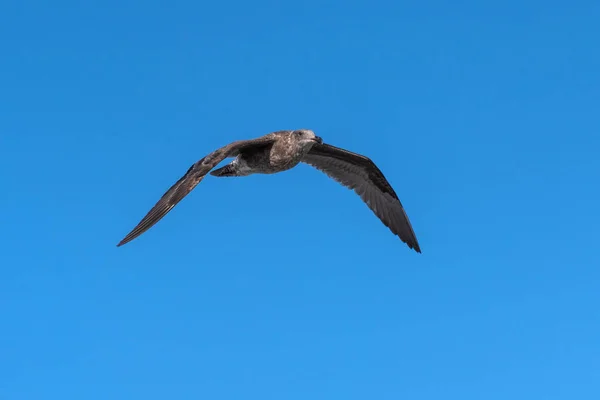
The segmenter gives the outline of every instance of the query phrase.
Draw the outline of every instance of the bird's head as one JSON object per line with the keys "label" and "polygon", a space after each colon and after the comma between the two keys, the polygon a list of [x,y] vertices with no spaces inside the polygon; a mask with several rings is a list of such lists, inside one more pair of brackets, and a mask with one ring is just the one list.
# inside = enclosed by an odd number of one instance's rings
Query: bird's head
{"label": "bird's head", "polygon": [[312,147],[313,144],[318,143],[320,144],[324,142],[321,137],[315,135],[315,134],[312,130],[304,129],[298,129],[300,130],[295,130],[291,133],[295,136],[295,138],[298,142],[308,147]]}

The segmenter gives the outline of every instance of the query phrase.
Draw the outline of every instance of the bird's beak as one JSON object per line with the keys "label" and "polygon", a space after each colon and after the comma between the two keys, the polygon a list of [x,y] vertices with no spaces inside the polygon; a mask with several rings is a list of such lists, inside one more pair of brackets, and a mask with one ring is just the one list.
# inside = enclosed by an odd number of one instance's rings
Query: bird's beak
{"label": "bird's beak", "polygon": [[316,138],[312,139],[317,143],[321,144],[323,143],[323,139],[321,137],[317,136],[314,137]]}

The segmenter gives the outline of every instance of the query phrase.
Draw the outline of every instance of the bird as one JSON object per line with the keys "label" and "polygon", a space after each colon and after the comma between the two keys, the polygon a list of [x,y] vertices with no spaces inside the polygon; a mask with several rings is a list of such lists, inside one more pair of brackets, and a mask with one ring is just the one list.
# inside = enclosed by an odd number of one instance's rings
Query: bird
{"label": "bird", "polygon": [[[403,206],[394,190],[381,171],[370,158],[326,143],[310,129],[298,129],[275,131],[254,139],[235,141],[212,152],[190,166],[186,173],[166,191],[158,201],[133,229],[118,243],[117,248],[135,239],[153,226],[187,195],[209,174],[216,177],[242,177],[254,174],[273,174],[288,170],[302,163],[312,166],[345,187],[354,191],[389,230],[410,248],[419,253],[421,249],[411,224]],[[234,158],[231,162],[217,169],[213,169],[226,158]]]}

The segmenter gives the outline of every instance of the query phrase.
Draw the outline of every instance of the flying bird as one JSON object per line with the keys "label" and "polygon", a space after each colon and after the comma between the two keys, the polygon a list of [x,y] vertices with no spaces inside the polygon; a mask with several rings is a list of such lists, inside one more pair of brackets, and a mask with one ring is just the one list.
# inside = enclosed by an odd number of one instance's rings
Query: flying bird
{"label": "flying bird", "polygon": [[[378,167],[367,157],[327,144],[310,129],[276,131],[255,139],[235,141],[214,151],[192,165],[182,177],[174,184],[168,190],[130,233],[125,236],[116,246],[121,246],[136,238],[153,226],[202,181],[207,174],[218,177],[241,177],[253,174],[272,174],[291,169],[302,162],[310,165],[346,187],[356,192],[379,219],[410,248],[421,253],[417,239],[407,215],[394,190]],[[232,162],[220,168],[212,170],[226,158],[235,158]]]}

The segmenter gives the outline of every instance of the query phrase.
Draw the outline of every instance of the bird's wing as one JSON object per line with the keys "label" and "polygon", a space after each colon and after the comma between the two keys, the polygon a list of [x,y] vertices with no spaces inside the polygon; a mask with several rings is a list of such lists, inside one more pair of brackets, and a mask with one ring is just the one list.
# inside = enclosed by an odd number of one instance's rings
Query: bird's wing
{"label": "bird's wing", "polygon": [[407,215],[397,195],[378,167],[374,164],[372,160],[362,155],[326,144],[315,144],[308,153],[303,157],[302,161],[314,167],[348,188],[355,191],[382,222],[396,235],[412,249],[421,252],[417,239]]}
{"label": "bird's wing", "polygon": [[236,157],[241,151],[256,147],[260,147],[270,145],[274,140],[274,136],[270,134],[256,139],[237,141],[216,150],[192,165],[184,175],[174,184],[169,189],[138,224],[117,246],[121,246],[136,238],[149,229],[168,213],[171,209],[195,188],[207,174],[212,169],[227,157]]}

